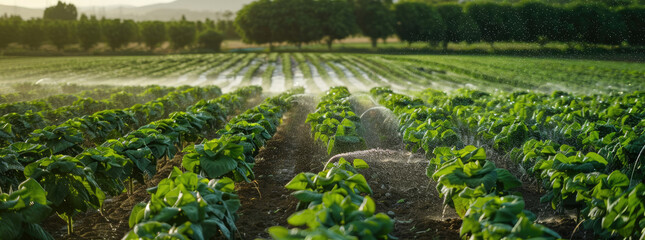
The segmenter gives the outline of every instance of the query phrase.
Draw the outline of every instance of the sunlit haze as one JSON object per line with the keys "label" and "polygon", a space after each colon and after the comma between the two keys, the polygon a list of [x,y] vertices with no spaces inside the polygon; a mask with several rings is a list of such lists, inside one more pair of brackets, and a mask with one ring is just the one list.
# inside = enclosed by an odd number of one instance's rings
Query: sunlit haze
{"label": "sunlit haze", "polygon": [[[151,4],[160,3],[172,2],[172,0],[69,0],[62,2],[72,3],[79,7],[98,6],[124,5],[135,6],[139,6]],[[21,7],[38,8],[42,8],[56,4],[58,0],[0,0],[0,5],[16,5]]]}

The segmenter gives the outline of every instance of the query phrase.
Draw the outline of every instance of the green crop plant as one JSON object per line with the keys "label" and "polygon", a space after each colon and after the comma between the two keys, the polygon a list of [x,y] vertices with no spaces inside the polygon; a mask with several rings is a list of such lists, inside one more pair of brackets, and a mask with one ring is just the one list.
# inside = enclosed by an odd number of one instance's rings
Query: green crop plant
{"label": "green crop plant", "polygon": [[265,65],[265,61],[261,60],[253,64],[249,66],[249,67],[245,73],[242,81],[242,84],[246,84],[250,83],[253,77],[258,74],[258,72],[260,68],[264,63]]}
{"label": "green crop plant", "polygon": [[297,190],[291,194],[300,201],[298,207],[299,211],[291,215],[287,221],[292,226],[306,226],[306,229],[289,229],[278,226],[269,228],[268,231],[273,239],[374,239],[397,239],[390,235],[394,227],[393,221],[386,215],[382,213],[376,213],[376,205],[374,201],[369,195],[372,191],[363,175],[359,174],[357,170],[369,168],[368,164],[361,159],[354,159],[351,163],[342,158],[337,163],[328,163],[323,171],[317,173],[301,173],[297,175],[286,185],[286,189]]}
{"label": "green crop plant", "polygon": [[351,104],[348,98],[351,95],[346,87],[335,87],[330,89],[326,95],[321,100],[317,107],[316,111],[307,116],[306,123],[310,123],[312,132],[315,141],[319,141],[325,144],[328,154],[345,152],[367,148],[365,141],[362,136],[359,135],[358,130],[360,126],[360,117],[355,114],[352,109]]}
{"label": "green crop plant", "polygon": [[208,78],[212,78],[216,77],[226,70],[234,66],[244,58],[246,56],[243,54],[238,54],[229,58],[224,62],[220,63],[220,65],[216,67],[212,70],[208,72],[207,77]]}
{"label": "green crop plant", "polygon": [[270,235],[276,240],[301,239],[395,239],[388,234],[393,230],[394,226],[392,221],[386,214],[380,213],[375,213],[375,202],[367,195],[361,204],[355,204],[348,195],[347,197],[335,192],[327,192],[322,195],[322,203],[291,215],[288,220],[289,224],[295,226],[307,226],[305,230],[298,229],[289,231],[286,227],[272,227],[268,229]]}
{"label": "green crop plant", "polygon": [[263,103],[242,113],[229,121],[224,128],[218,131],[219,137],[190,147],[185,150],[187,152],[182,161],[182,166],[189,171],[200,173],[210,178],[218,178],[224,176],[228,176],[233,178],[237,181],[249,181],[255,177],[252,168],[255,161],[254,157],[262,146],[276,133],[277,127],[281,121],[282,115],[292,106],[292,95],[303,92],[303,89],[296,89],[265,100]]}
{"label": "green crop plant", "polygon": [[238,74],[244,69],[250,65],[257,55],[258,54],[253,53],[249,53],[247,54],[243,54],[244,56],[240,61],[233,66],[232,71],[225,77],[229,78],[234,77]]}
{"label": "green crop plant", "polygon": [[288,86],[293,86],[293,71],[291,55],[289,54],[284,53],[280,55],[283,73],[285,77],[285,85]]}
{"label": "green crop plant", "polygon": [[535,171],[540,173],[540,177],[544,180],[544,188],[548,191],[546,195],[541,198],[541,202],[550,202],[555,210],[560,204],[564,208],[569,208],[580,209],[585,206],[574,196],[578,193],[568,188],[570,183],[579,174],[587,174],[604,169],[607,163],[606,159],[595,153],[591,152],[583,156],[581,153],[568,157],[562,154],[557,154],[545,160],[538,161],[535,166]]}
{"label": "green crop plant", "polygon": [[190,152],[185,155],[182,162],[182,166],[186,169],[193,172],[202,173],[206,176],[213,178],[222,177],[232,172],[238,177],[248,179],[247,176],[253,178],[252,166],[245,161],[244,148],[242,145],[236,144],[231,137],[223,137],[225,138],[214,139],[202,144],[197,145],[192,148],[186,149]]}
{"label": "green crop plant", "polygon": [[552,240],[561,239],[560,235],[554,231],[539,224],[535,224],[536,216],[532,213],[524,209],[525,203],[521,197],[511,195],[502,197],[494,196],[488,196],[479,198],[470,206],[468,211],[464,217],[460,233],[462,236],[469,234],[471,240],[482,239],[550,239]]}
{"label": "green crop plant", "polygon": [[53,210],[48,206],[47,193],[39,183],[35,180],[30,178],[19,185],[13,192],[7,193],[0,192],[0,232],[2,232],[2,238],[10,240],[19,239],[33,239],[52,240],[55,239],[38,224],[47,219]]}
{"label": "green crop plant", "polygon": [[479,197],[492,193],[503,195],[515,188],[521,186],[521,182],[517,179],[505,169],[497,168],[493,162],[486,160],[486,154],[483,149],[472,146],[468,146],[460,150],[441,147],[435,148],[433,152],[435,158],[431,159],[427,170],[428,176],[437,182],[437,188],[440,197],[444,198],[444,204],[454,207],[458,214],[463,217],[472,202]]}
{"label": "green crop plant", "polygon": [[262,74],[262,88],[265,89],[270,89],[272,82],[272,78],[274,74],[276,68],[275,64],[277,63],[274,61],[272,62],[270,62],[269,65]]}
{"label": "green crop plant", "polygon": [[[228,178],[208,180],[193,173],[183,173],[178,168],[174,168],[169,177],[163,180],[155,187],[148,190],[152,199],[146,203],[139,203],[133,209],[129,219],[130,227],[140,226],[126,236],[132,238],[135,234],[141,236],[147,230],[146,234],[155,235],[162,233],[170,234],[177,232],[188,236],[192,239],[211,239],[219,232],[214,229],[220,230],[226,239],[234,239],[237,231],[235,224],[237,218],[236,211],[240,206],[240,202],[234,191],[234,182]],[[137,225],[145,222],[153,222],[151,226]],[[177,226],[176,231],[163,226]],[[164,223],[169,225],[158,224],[154,222]]]}
{"label": "green crop plant", "polygon": [[135,225],[131,231],[122,239],[125,240],[129,240],[152,239],[176,239],[185,240],[190,239],[190,232],[194,231],[191,227],[192,225],[189,221],[179,226],[174,227],[168,224],[155,221],[148,221]]}
{"label": "green crop plant", "polygon": [[117,154],[125,156],[134,164],[132,178],[142,183],[144,182],[144,176],[153,177],[156,172],[156,164],[159,159],[166,157],[171,160],[178,150],[174,145],[173,140],[154,129],[141,129],[143,130],[138,130],[122,138],[109,140],[101,146],[112,148]]}
{"label": "green crop plant", "polygon": [[100,188],[96,181],[94,176],[90,169],[85,167],[78,159],[72,157],[59,155],[55,155],[50,157],[42,159],[30,164],[25,167],[24,173],[27,178],[32,178],[40,183],[47,193],[47,200],[52,208],[58,215],[61,218],[67,222],[68,235],[73,233],[73,217],[78,213],[87,211],[89,209],[100,209],[105,198],[105,194]]}
{"label": "green crop plant", "polygon": [[101,189],[112,196],[116,196],[122,193],[125,188],[124,182],[131,176],[132,172],[133,162],[129,159],[119,154],[111,148],[103,147],[98,147],[93,149],[88,149],[75,158],[79,160],[94,173],[95,179]]}
{"label": "green crop plant", "polygon": [[364,169],[370,167],[361,159],[354,159],[352,164],[341,158],[338,163],[328,164],[323,171],[317,173],[300,173],[293,178],[286,186],[287,189],[297,191],[291,194],[298,199],[300,208],[306,208],[315,205],[321,204],[323,200],[323,193],[339,191],[345,196],[348,196],[354,203],[359,204],[365,200],[362,194],[373,194],[372,190],[367,183],[365,177],[357,172],[357,169]]}

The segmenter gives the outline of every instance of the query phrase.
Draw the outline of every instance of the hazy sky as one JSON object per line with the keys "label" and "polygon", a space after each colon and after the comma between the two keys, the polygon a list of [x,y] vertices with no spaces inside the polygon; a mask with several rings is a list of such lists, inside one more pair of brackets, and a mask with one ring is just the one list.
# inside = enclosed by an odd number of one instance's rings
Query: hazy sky
{"label": "hazy sky", "polygon": [[[121,5],[126,5],[139,6],[157,3],[171,2],[174,0],[64,0],[63,2],[76,4],[74,5],[82,7],[91,6]],[[39,8],[43,8],[50,5],[55,5],[59,0],[0,0],[0,4],[5,5],[17,5],[22,7]]]}

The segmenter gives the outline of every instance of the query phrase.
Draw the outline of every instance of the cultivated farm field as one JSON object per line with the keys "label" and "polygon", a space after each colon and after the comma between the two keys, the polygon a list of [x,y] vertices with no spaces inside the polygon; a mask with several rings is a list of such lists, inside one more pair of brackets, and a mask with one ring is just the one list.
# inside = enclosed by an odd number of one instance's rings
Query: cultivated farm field
{"label": "cultivated farm field", "polygon": [[223,54],[113,57],[0,58],[0,81],[4,83],[0,102],[0,231],[6,239],[152,239],[157,235],[174,239],[396,239],[535,239],[645,238],[645,105],[645,63],[493,56],[431,56],[317,53],[229,53]]}
{"label": "cultivated farm field", "polygon": [[217,85],[226,93],[240,86],[253,85],[263,86],[266,91],[276,93],[301,85],[309,93],[320,93],[333,86],[346,86],[351,90],[365,91],[375,86],[389,86],[396,90],[415,90],[428,88],[452,90],[465,87],[492,91],[496,89],[507,91],[528,89],[544,92],[559,90],[586,93],[597,93],[641,90],[645,89],[645,64],[629,62],[496,56],[388,55],[363,54],[305,53],[226,53],[220,54],[116,57],[88,57],[0,58],[0,81],[7,84],[0,90],[11,91],[8,83],[68,84],[89,85],[93,84],[124,85],[198,86]]}

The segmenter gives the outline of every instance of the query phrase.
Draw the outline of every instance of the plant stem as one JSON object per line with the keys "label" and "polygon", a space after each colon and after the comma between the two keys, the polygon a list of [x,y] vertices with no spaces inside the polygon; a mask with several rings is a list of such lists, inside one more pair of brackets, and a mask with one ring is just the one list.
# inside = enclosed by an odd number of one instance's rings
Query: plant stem
{"label": "plant stem", "polygon": [[71,236],[73,232],[73,220],[71,216],[68,216],[67,219],[67,224],[68,236]]}
{"label": "plant stem", "polygon": [[128,181],[129,184],[128,195],[132,195],[133,193],[133,181],[131,176]]}

